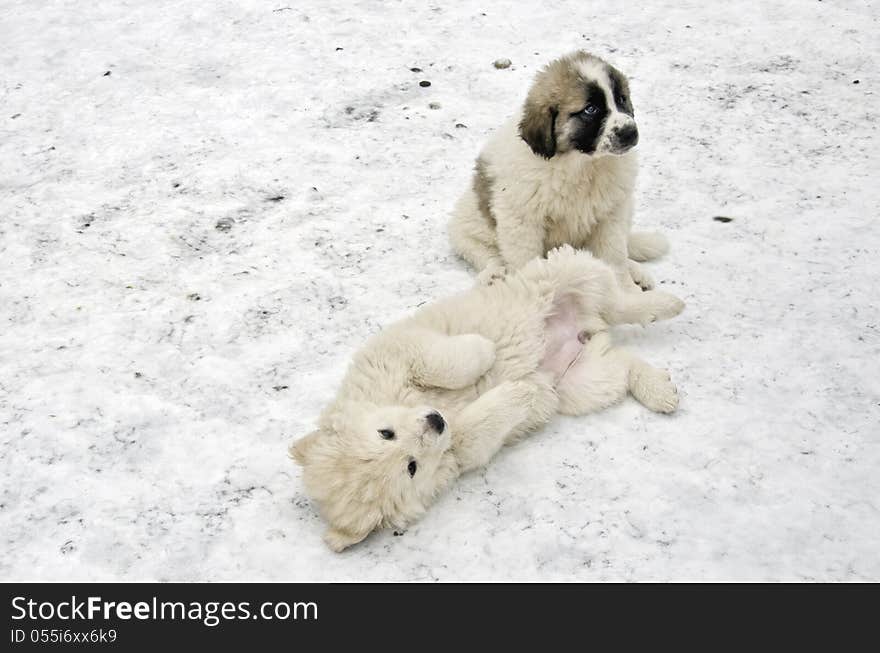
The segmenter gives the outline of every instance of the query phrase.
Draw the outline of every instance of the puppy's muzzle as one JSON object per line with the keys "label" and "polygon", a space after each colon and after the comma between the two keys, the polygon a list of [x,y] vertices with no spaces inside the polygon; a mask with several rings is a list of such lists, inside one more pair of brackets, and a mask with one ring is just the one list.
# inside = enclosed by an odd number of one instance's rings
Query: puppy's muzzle
{"label": "puppy's muzzle", "polygon": [[446,423],[443,417],[438,412],[433,412],[426,415],[425,419],[429,427],[437,433],[438,435],[443,433],[446,427]]}
{"label": "puppy's muzzle", "polygon": [[615,132],[614,137],[617,151],[624,152],[634,147],[638,143],[639,137],[638,130],[635,124],[628,124]]}

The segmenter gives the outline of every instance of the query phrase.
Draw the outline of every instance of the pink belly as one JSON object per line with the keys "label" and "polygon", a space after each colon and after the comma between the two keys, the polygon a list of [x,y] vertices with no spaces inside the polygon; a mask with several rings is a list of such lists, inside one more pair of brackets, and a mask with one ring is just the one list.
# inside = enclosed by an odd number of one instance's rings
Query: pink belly
{"label": "pink belly", "polygon": [[545,321],[545,352],[540,364],[540,369],[551,373],[558,384],[566,372],[581,355],[586,341],[586,335],[579,327],[573,299],[568,297],[562,297],[555,300],[553,313]]}

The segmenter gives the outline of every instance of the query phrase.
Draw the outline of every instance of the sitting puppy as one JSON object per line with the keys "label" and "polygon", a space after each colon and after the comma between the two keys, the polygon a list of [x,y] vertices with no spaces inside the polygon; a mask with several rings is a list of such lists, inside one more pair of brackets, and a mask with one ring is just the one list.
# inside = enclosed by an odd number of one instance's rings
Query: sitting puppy
{"label": "sitting puppy", "polygon": [[656,369],[625,350],[612,348],[607,328],[619,323],[646,323],[675,316],[684,308],[681,300],[660,291],[622,293],[610,268],[588,254],[565,246],[490,285],[479,285],[462,294],[421,308],[414,316],[392,325],[372,338],[355,357],[335,400],[321,415],[318,429],[292,445],[291,456],[304,467],[304,483],[330,524],[324,539],[336,552],[360,541],[376,528],[391,526],[401,528],[421,515],[437,493],[464,471],[485,465],[501,446],[545,424],[556,412],[578,415],[601,409],[621,399],[628,392],[653,411],[672,412],[677,406],[677,392],[666,372]]}
{"label": "sitting puppy", "polygon": [[651,289],[654,283],[635,261],[651,260],[667,252],[667,239],[656,233],[630,233],[637,160],[632,148],[638,143],[638,133],[626,76],[599,58],[580,50],[552,62],[537,75],[522,109],[491,138],[476,161],[476,172],[471,186],[456,205],[449,228],[453,249],[482,273],[483,279],[501,277],[506,269],[517,269],[563,243],[587,249],[612,267],[625,289]]}

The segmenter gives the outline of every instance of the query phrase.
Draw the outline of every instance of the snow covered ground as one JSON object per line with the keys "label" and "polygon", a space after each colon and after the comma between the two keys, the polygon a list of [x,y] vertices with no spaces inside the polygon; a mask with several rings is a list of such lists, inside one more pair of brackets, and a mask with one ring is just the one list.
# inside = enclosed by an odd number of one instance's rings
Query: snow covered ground
{"label": "snow covered ground", "polygon": [[[878,221],[878,6],[858,1],[615,3],[584,1],[430,3],[334,1],[46,2],[0,0],[0,580],[880,580],[880,232]],[[671,418],[652,414],[631,400],[587,419],[562,418],[461,481],[403,536],[383,532],[339,556],[321,543],[322,524],[286,454],[287,444],[309,430],[364,338],[425,302],[468,287],[472,275],[451,252],[444,232],[447,217],[484,139],[520,102],[537,67],[576,47],[604,56],[630,75],[642,139],[637,225],[664,231],[674,244],[672,254],[649,269],[689,304],[681,318],[645,329],[621,329],[620,338],[672,373],[682,392],[682,409]],[[514,63],[504,71],[491,64],[502,56]]]}

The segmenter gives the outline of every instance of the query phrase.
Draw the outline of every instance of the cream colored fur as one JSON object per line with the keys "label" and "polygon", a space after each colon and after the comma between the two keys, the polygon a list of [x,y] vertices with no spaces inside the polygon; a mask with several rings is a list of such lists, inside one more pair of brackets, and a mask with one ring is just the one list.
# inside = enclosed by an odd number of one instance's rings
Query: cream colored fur
{"label": "cream colored fur", "polygon": [[[479,156],[478,174],[488,198],[483,205],[473,184],[457,202],[449,228],[453,249],[479,271],[483,279],[501,277],[506,269],[517,269],[563,243],[588,250],[611,266],[625,289],[650,289],[655,285],[649,274],[633,261],[651,260],[667,252],[668,243],[660,233],[631,233],[638,156],[632,149],[619,156],[609,152],[608,137],[604,133],[595,154],[585,154],[566,143],[572,122],[563,120],[565,102],[576,107],[583,83],[595,80],[608,96],[609,107],[613,105],[605,61],[578,51],[548,65],[537,77],[525,106],[490,138]],[[556,122],[554,154],[547,158],[536,153],[523,138],[522,123],[534,119],[529,112],[551,112]],[[605,132],[611,135],[612,127],[634,118],[615,109],[608,117]],[[488,205],[493,217],[489,220],[484,213]]]}
{"label": "cream colored fur", "polygon": [[[390,526],[401,528],[421,516],[436,495],[462,473],[486,464],[502,446],[545,424],[555,413],[582,414],[609,406],[629,393],[652,410],[669,413],[677,407],[677,395],[667,373],[652,367],[628,351],[612,347],[608,327],[621,323],[647,323],[677,315],[684,307],[679,299],[659,291],[628,293],[621,290],[610,268],[586,253],[565,246],[490,285],[479,285],[457,296],[425,306],[409,318],[392,325],[370,339],[356,355],[334,401],[322,412],[317,429],[291,446],[291,456],[304,467],[304,483],[330,525],[324,539],[337,552],[363,539],[374,529]],[[439,433],[427,417],[436,411],[445,419],[446,427]],[[411,463],[418,464],[411,476]]]}

